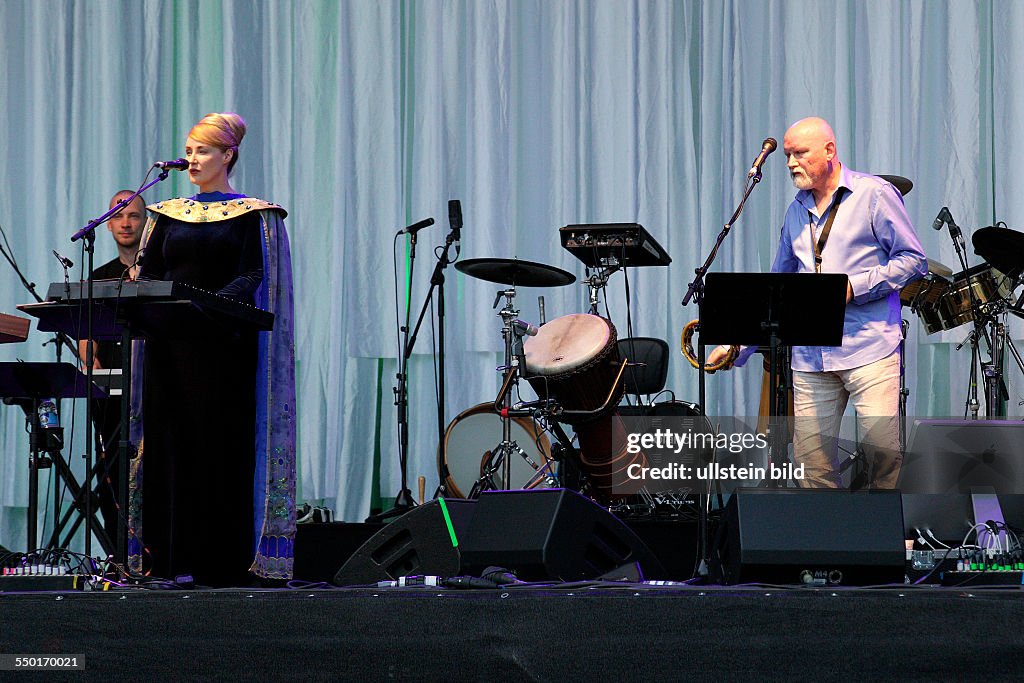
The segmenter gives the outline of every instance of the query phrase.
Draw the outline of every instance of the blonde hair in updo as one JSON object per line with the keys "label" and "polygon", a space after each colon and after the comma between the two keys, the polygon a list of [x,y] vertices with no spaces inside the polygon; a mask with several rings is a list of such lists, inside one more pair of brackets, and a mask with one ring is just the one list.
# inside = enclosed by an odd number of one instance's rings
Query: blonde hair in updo
{"label": "blonde hair in updo", "polygon": [[247,127],[243,118],[238,114],[231,112],[208,114],[192,127],[188,136],[203,144],[217,147],[223,150],[232,149],[234,153],[228,167],[229,175],[238,159],[239,152],[238,148],[246,132]]}

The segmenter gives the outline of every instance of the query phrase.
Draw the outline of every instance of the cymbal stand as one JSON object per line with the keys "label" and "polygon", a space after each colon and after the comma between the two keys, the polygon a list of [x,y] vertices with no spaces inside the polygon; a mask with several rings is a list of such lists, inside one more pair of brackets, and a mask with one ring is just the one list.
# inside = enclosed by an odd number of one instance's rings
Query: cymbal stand
{"label": "cymbal stand", "polygon": [[[504,364],[497,369],[505,373],[503,384],[494,405],[501,405],[502,433],[502,440],[490,453],[480,478],[474,485],[469,498],[476,498],[482,491],[496,488],[507,489],[511,487],[511,459],[514,452],[527,459],[529,457],[512,438],[511,429],[512,419],[508,412],[512,404],[512,387],[518,385],[520,365],[523,356],[522,336],[512,323],[518,318],[520,311],[515,308],[516,288],[512,286],[497,292],[492,308],[496,308],[504,296],[506,305],[496,314],[503,320],[502,335],[504,343]],[[501,474],[498,484],[494,483],[493,476],[500,470]]]}
{"label": "cymbal stand", "polygon": [[975,311],[976,316],[980,315],[989,326],[990,352],[990,362],[982,365],[986,386],[986,411],[988,417],[1006,417],[1009,395],[1005,380],[1006,353],[1008,349],[1023,373],[1024,365],[1005,324],[1006,314],[1011,313],[1017,314],[1019,305],[1024,299],[1024,292],[1014,303],[1013,292],[1021,281],[1018,276],[1006,279],[1011,281],[1009,294],[981,304]]}
{"label": "cymbal stand", "polygon": [[[994,302],[977,303],[972,287],[967,288],[972,301],[973,326],[967,337],[953,348],[958,351],[969,343],[972,351],[971,368],[969,378],[968,397],[965,404],[964,417],[974,420],[979,419],[980,405],[978,398],[978,368],[982,371],[985,387],[986,417],[1006,416],[1005,402],[1009,397],[1003,377],[1006,352],[1008,348],[1024,374],[1024,362],[999,318],[1007,309],[1007,302],[1000,299]],[[989,355],[989,361],[981,361],[981,342],[986,344]]]}
{"label": "cymbal stand", "polygon": [[1003,326],[1003,331],[1005,344],[1005,348],[1008,349],[1015,360],[1019,369],[1024,375],[1024,360],[1013,341],[1011,337],[1006,331],[1005,326]]}
{"label": "cymbal stand", "polygon": [[968,397],[965,404],[964,417],[974,420],[978,419],[980,404],[978,400],[977,387],[977,367],[979,360],[979,347],[978,334],[976,329],[972,329],[964,340],[955,346],[955,350],[959,350],[964,346],[970,344],[972,352],[971,361],[971,367],[969,376]]}
{"label": "cymbal stand", "polygon": [[910,391],[906,384],[906,368],[905,357],[906,341],[909,328],[909,322],[905,319],[901,319],[901,338],[899,347],[900,381],[898,410],[899,420],[899,441],[901,453],[906,451],[907,427],[907,403]]}
{"label": "cymbal stand", "polygon": [[[514,308],[515,287],[497,292],[493,307],[497,307],[503,296],[506,300],[505,306],[497,313],[503,320],[502,334],[505,348],[504,364],[497,369],[505,373],[501,389],[494,402],[494,408],[501,416],[503,429],[502,440],[495,448],[488,452],[481,476],[475,483],[469,495],[470,499],[477,498],[483,490],[510,489],[512,485],[511,464],[514,455],[518,455],[534,469],[535,473],[523,487],[528,487],[543,478],[556,485],[558,481],[550,471],[551,462],[538,463],[511,437],[512,419],[519,416],[528,416],[537,422],[550,414],[550,401],[536,401],[528,408],[522,404],[512,405],[512,388],[518,384],[524,362],[523,337],[527,332],[515,322],[520,311]],[[499,483],[494,482],[494,476],[501,470],[501,479]]]}
{"label": "cymbal stand", "polygon": [[989,362],[980,364],[984,376],[987,417],[1003,417],[1007,416],[1006,403],[1009,397],[1005,381],[1005,362],[1007,350],[1014,359],[1019,369],[1024,373],[1024,361],[1008,333],[1006,325],[999,318],[1012,309],[1007,301],[1001,299],[995,302],[983,304],[980,311],[990,328],[986,337],[989,342],[990,356]]}

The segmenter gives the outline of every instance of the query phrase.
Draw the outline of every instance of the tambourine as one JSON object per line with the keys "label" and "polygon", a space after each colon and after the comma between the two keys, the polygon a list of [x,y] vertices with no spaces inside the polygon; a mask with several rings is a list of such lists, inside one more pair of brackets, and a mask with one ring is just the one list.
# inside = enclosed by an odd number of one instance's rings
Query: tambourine
{"label": "tambourine", "polygon": [[[692,320],[683,328],[681,336],[680,345],[681,352],[695,369],[699,368],[698,361],[692,345],[692,337],[699,324],[699,320]],[[729,349],[728,353],[722,361],[714,364],[705,364],[704,370],[710,374],[720,370],[729,370],[739,355],[740,349],[738,345],[731,345]]]}

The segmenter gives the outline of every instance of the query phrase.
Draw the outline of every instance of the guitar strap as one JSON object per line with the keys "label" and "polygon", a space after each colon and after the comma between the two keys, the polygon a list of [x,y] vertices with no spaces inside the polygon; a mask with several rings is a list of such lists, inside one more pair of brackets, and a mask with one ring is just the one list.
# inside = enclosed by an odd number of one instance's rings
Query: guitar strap
{"label": "guitar strap", "polygon": [[[836,191],[824,226],[817,240],[814,244],[815,273],[821,273],[822,254],[828,239],[832,225],[840,203],[846,191],[846,187],[840,187]],[[809,210],[808,212],[810,224],[813,226],[813,217]]]}

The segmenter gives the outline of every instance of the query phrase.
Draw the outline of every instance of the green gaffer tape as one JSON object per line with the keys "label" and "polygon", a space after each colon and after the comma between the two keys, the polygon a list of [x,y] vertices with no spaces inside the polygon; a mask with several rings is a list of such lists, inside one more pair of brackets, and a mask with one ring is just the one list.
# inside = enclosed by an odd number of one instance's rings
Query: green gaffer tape
{"label": "green gaffer tape", "polygon": [[458,541],[450,516],[445,500],[439,497],[438,500],[451,540],[452,546],[457,549],[458,546]]}

